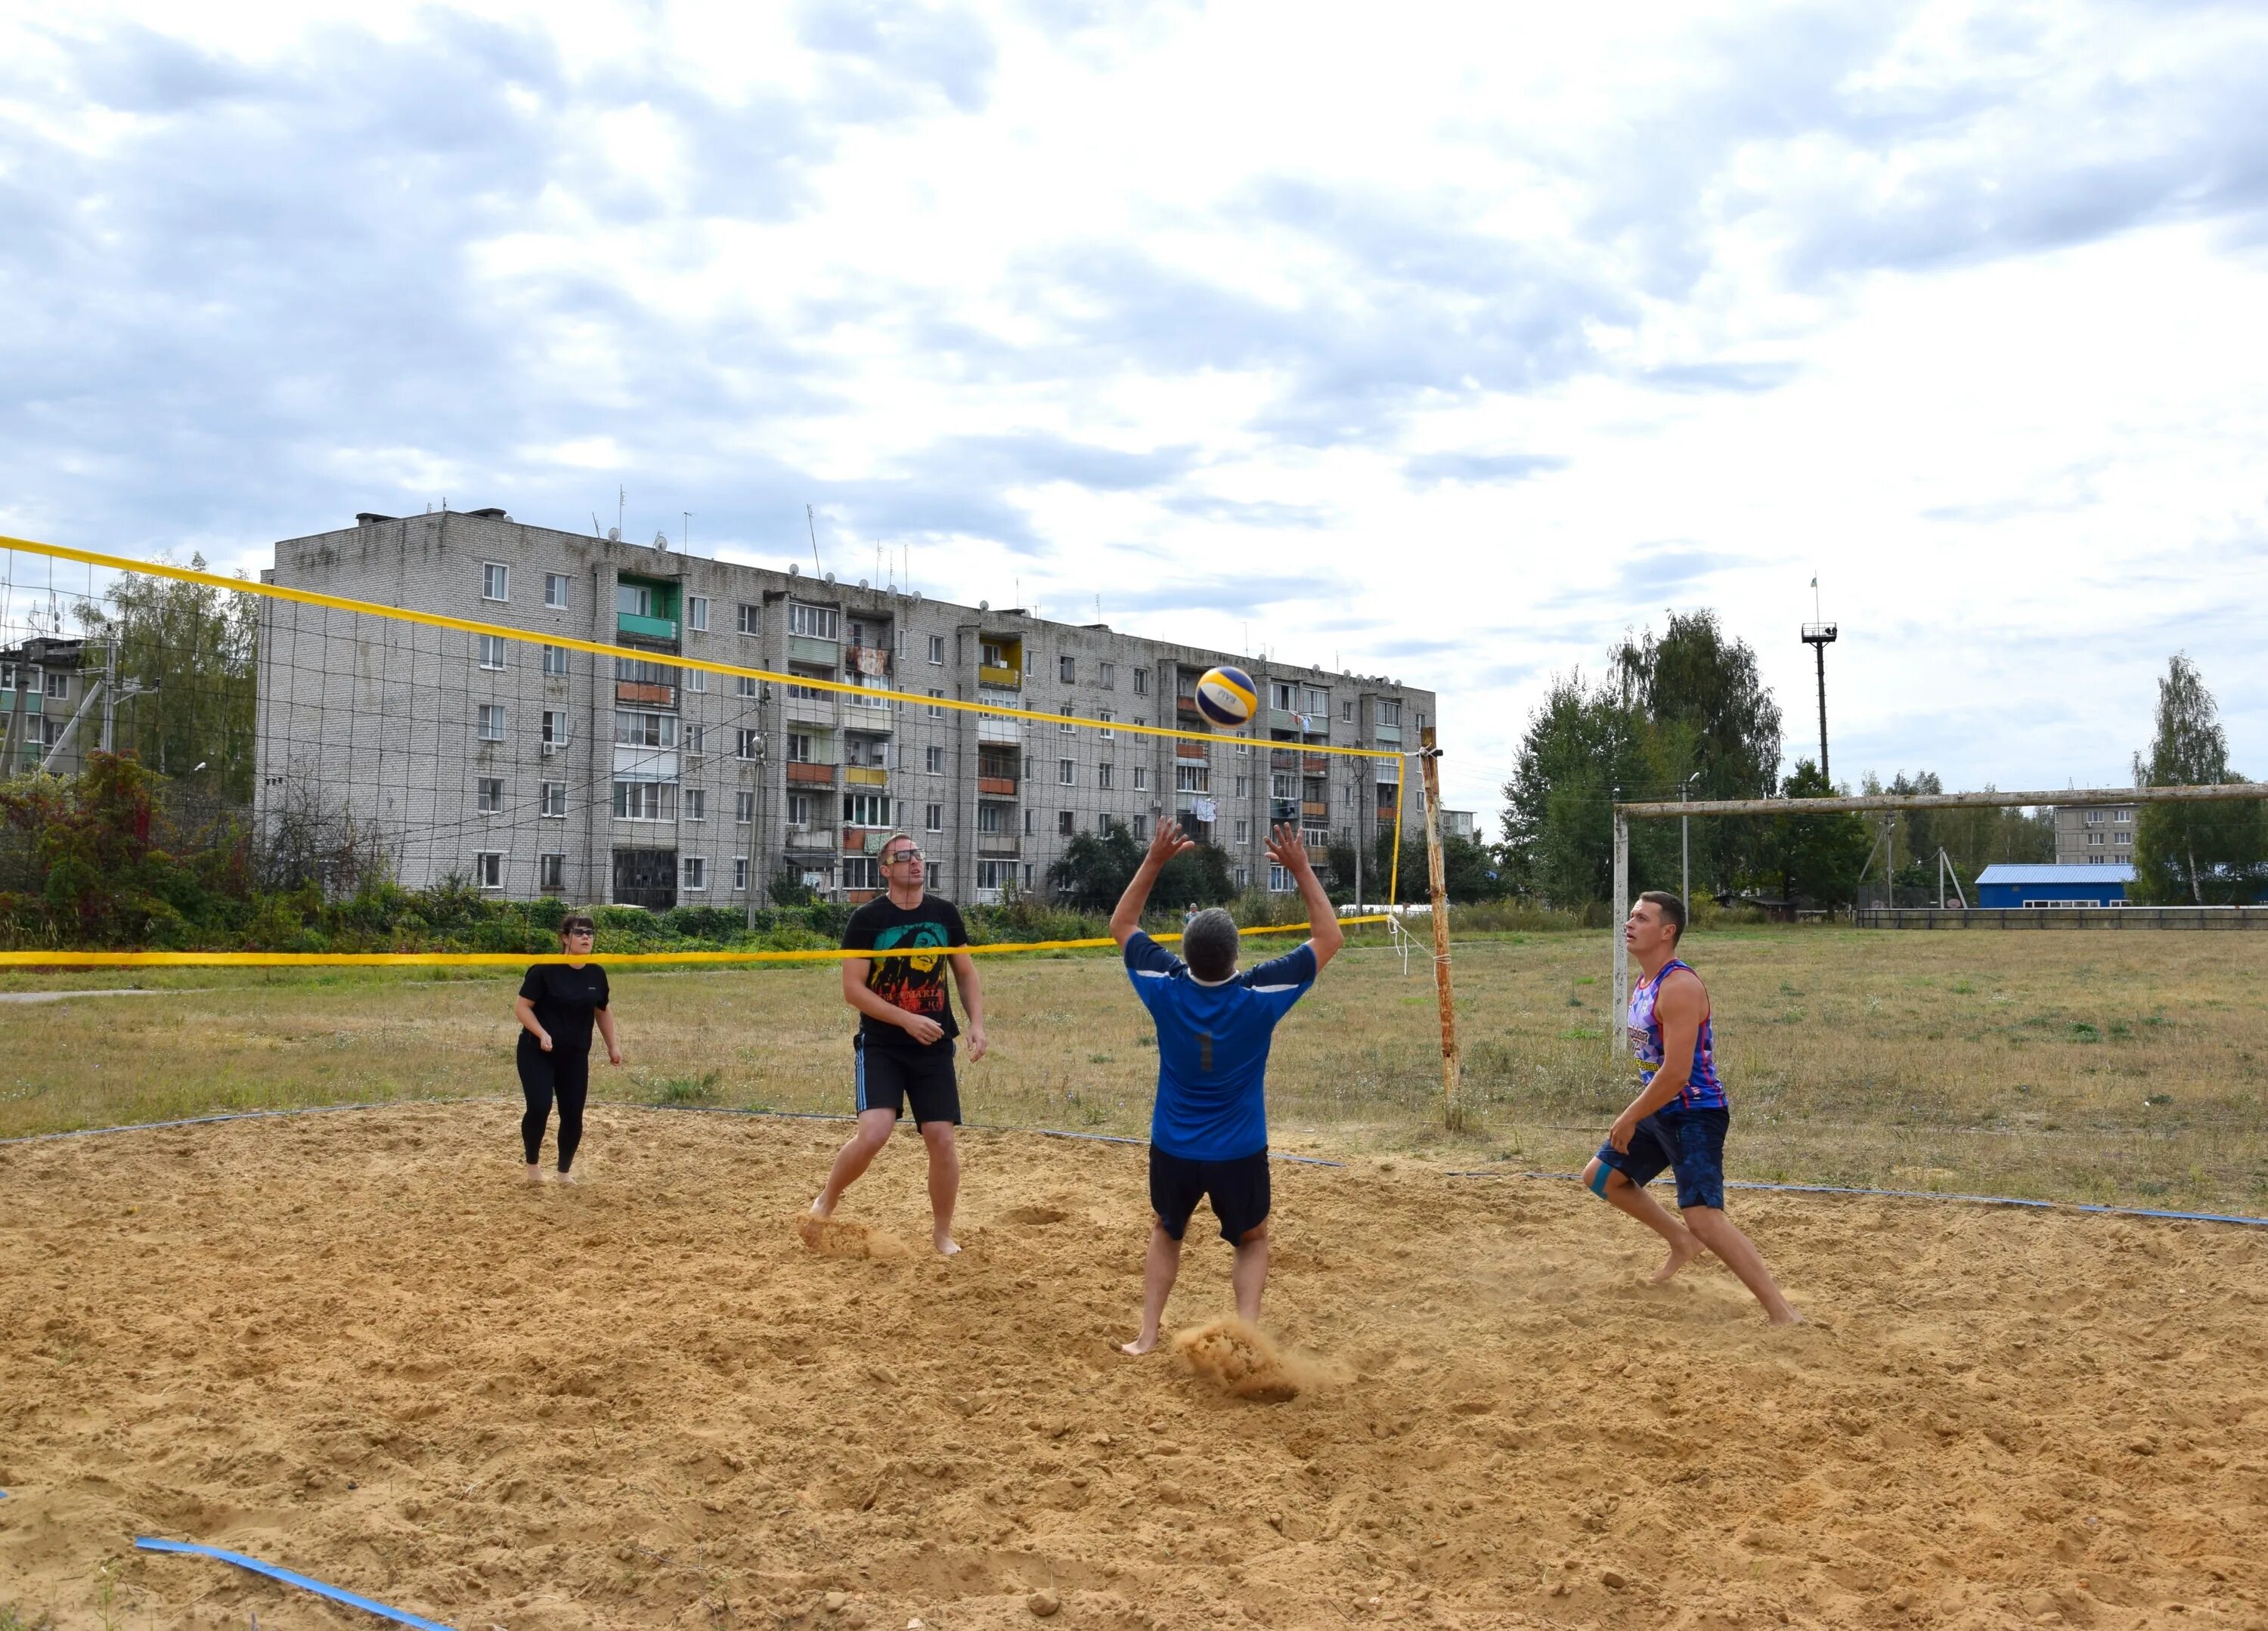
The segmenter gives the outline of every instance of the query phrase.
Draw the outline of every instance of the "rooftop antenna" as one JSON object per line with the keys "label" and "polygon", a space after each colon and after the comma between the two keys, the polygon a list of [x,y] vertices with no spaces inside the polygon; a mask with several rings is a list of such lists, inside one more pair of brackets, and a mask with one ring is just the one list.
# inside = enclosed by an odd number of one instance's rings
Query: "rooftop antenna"
{"label": "rooftop antenna", "polygon": [[1815,621],[1802,627],[1801,641],[1814,649],[1816,660],[1820,746],[1820,768],[1822,780],[1832,785],[1829,771],[1827,717],[1824,673],[1824,651],[1827,645],[1835,642],[1837,636],[1837,625],[1824,622],[1818,595],[1818,579],[1815,576],[1810,584],[1815,593]]}
{"label": "rooftop antenna", "polygon": [[593,511],[592,515],[594,537],[604,537],[597,512]]}
{"label": "rooftop antenna", "polygon": [[683,524],[680,542],[681,552],[691,555],[690,536],[690,519],[693,512],[685,510],[681,514]]}
{"label": "rooftop antenna", "polygon": [[623,523],[626,501],[626,489],[618,484],[618,515],[617,525],[614,536],[619,539]]}
{"label": "rooftop antenna", "polygon": [[806,507],[807,527],[814,555],[814,572],[822,571],[815,538],[815,519],[814,516],[813,506],[807,503]]}

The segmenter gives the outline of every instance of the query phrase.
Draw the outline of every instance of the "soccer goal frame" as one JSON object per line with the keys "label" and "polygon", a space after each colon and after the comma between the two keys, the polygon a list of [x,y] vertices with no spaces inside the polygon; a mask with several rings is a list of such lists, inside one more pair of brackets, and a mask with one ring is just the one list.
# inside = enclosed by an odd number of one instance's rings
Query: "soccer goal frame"
{"label": "soccer goal frame", "polygon": [[[1979,808],[2068,807],[2268,800],[2268,782],[2231,782],[2200,786],[1975,792],[1926,795],[1867,795],[1798,799],[1777,798],[1736,800],[1616,802],[1613,806],[1613,900],[1627,907],[1630,898],[1630,821],[1703,816],[1781,816]],[[1609,1026],[1611,1052],[1619,1055],[1629,1052],[1628,1031],[1623,1021],[1629,1002],[1629,956],[1619,920],[1609,925],[1612,948],[1614,1022]]]}

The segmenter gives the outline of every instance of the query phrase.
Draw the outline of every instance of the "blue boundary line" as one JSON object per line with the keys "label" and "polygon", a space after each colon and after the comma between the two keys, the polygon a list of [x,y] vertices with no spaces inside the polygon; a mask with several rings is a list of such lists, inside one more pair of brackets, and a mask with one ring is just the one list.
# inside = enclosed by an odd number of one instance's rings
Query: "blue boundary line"
{"label": "blue boundary line", "polygon": [[[2208,1223],[2268,1229],[2268,1217],[2217,1214],[1953,1193],[1727,1179],[1726,1188],[1761,1192],[1894,1198],[2117,1216]],[[1580,1182],[1580,1174],[1568,1172],[1462,1171],[1445,1173],[1446,1177],[1463,1179],[1519,1179]]]}
{"label": "blue boundary line", "polygon": [[136,1536],[134,1546],[140,1551],[195,1555],[219,1560],[249,1571],[418,1631],[453,1631],[442,1623],[387,1605],[244,1554],[198,1544]]}
{"label": "blue boundary line", "polygon": [[[420,1098],[226,1113],[156,1122],[85,1128],[0,1139],[0,1148],[37,1142],[201,1126],[242,1120],[419,1106],[511,1102],[505,1095],[482,1095],[443,1098]],[[759,1118],[843,1122],[857,1120],[856,1115],[706,1106],[647,1105],[632,1101],[595,1101],[610,1107],[670,1113],[704,1113]],[[1030,1133],[1037,1135],[1146,1147],[1148,1139],[1049,1128],[966,1123],[971,1130]],[[1345,1164],[1318,1157],[1270,1151],[1273,1160],[1340,1169]]]}

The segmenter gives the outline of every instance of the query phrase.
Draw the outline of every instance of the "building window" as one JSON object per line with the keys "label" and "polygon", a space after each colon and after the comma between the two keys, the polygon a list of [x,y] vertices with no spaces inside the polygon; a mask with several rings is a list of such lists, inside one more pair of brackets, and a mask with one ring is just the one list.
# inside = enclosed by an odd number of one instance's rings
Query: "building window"
{"label": "building window", "polygon": [[1175,768],[1175,790],[1180,792],[1209,793],[1209,767],[1204,764],[1178,763]]}
{"label": "building window", "polygon": [[545,781],[540,784],[540,817],[553,819],[563,819],[567,813],[568,784],[564,782]]}
{"label": "building window", "polygon": [[931,833],[942,833],[944,829],[944,804],[940,803],[929,803],[925,807],[924,831]]}
{"label": "building window", "polygon": [[541,712],[541,740],[543,751],[548,753],[560,751],[568,744],[570,715],[566,710],[546,709]]}
{"label": "building window", "polygon": [[68,670],[43,671],[44,696],[48,699],[63,699],[67,697],[70,675]]}
{"label": "building window", "polygon": [[1114,767],[1110,761],[1101,761],[1097,765],[1097,787],[1107,790],[1114,786]]}
{"label": "building window", "polygon": [[500,671],[506,666],[505,653],[506,640],[499,636],[482,635],[479,636],[479,666],[483,670]]}
{"label": "building window", "polygon": [[1062,810],[1059,813],[1058,823],[1058,834],[1062,836],[1071,836],[1075,834],[1076,830],[1074,812]]}
{"label": "building window", "polygon": [[735,892],[746,893],[749,886],[749,861],[747,856],[736,856],[733,863],[734,870],[733,888]]}
{"label": "building window", "polygon": [[986,802],[979,804],[978,812],[977,829],[980,834],[997,834],[1002,831],[1002,817],[1005,806],[998,804]]}
{"label": "building window", "polygon": [[1031,836],[1035,834],[1035,812],[1028,808],[1024,811],[1024,835]]}
{"label": "building window", "polygon": [[2113,821],[2117,824],[2131,824],[2133,819],[2133,812],[2132,808],[2121,808],[2113,812]]}
{"label": "building window", "polygon": [[761,632],[761,606],[747,603],[740,603],[737,607],[737,631],[743,636],[758,636]]}
{"label": "building window", "polygon": [[677,715],[617,709],[615,716],[615,745],[671,750],[678,746],[679,718]]}
{"label": "building window", "polygon": [[1353,724],[1355,717],[1355,702],[1351,699],[1342,699],[1341,717],[1343,723]]}
{"label": "building window", "polygon": [[2099,825],[2104,820],[2104,812],[2098,808],[2088,808],[2082,812],[2082,819],[2087,825]]}
{"label": "building window", "polygon": [[1058,783],[1062,785],[1076,785],[1076,762],[1070,759],[1058,760]]}
{"label": "building window", "polygon": [[977,884],[980,891],[998,891],[1012,886],[1016,877],[1017,864],[1013,860],[980,860],[977,863]]}
{"label": "building window", "polygon": [[1095,829],[1098,836],[1108,838],[1114,830],[1114,819],[1108,813],[1101,813],[1097,815]]}
{"label": "building window", "polygon": [[813,763],[813,738],[807,733],[790,731],[786,736],[786,760],[791,763]]}
{"label": "building window", "polygon": [[755,796],[753,790],[741,790],[735,793],[735,821],[740,824],[749,824],[754,820]]}
{"label": "building window", "polygon": [[842,863],[842,885],[845,890],[865,891],[880,890],[881,885],[878,858],[863,856],[844,856]]}
{"label": "building window", "polygon": [[1060,711],[1063,721],[1059,725],[1059,732],[1066,734],[1073,733],[1077,727],[1071,721],[1074,714],[1073,705],[1067,702],[1063,704]]}
{"label": "building window", "polygon": [[[938,702],[933,701],[926,706],[928,717],[940,719],[944,716],[946,710]],[[940,699],[945,695],[941,689],[932,688],[927,694],[933,699]]]}
{"label": "building window", "polygon": [[1271,684],[1271,705],[1277,710],[1288,712],[1295,711],[1297,704],[1296,693],[1298,687],[1288,682],[1277,681]]}
{"label": "building window", "polygon": [[1069,654],[1059,655],[1059,680],[1065,684],[1076,683],[1076,658]]}
{"label": "building window", "polygon": [[1376,723],[1381,725],[1398,727],[1401,723],[1402,707],[1400,701],[1394,699],[1380,699],[1376,704]]}
{"label": "building window", "polygon": [[1132,688],[1135,695],[1146,695],[1149,692],[1149,674],[1147,669],[1138,667],[1132,673]]}
{"label": "building window", "polygon": [[1148,791],[1148,766],[1138,764],[1132,767],[1132,789],[1137,791]]}
{"label": "building window", "polygon": [[1146,841],[1148,838],[1148,819],[1146,815],[1138,813],[1133,818],[1132,827],[1132,836],[1138,841]]}
{"label": "building window", "polygon": [[646,781],[616,781],[614,784],[614,815],[616,819],[644,821],[659,821],[671,819],[674,814],[674,784]]}
{"label": "building window", "polygon": [[1240,845],[1248,844],[1250,839],[1250,823],[1248,819],[1239,819],[1234,823],[1234,842]]}
{"label": "building window", "polygon": [[554,893],[563,893],[565,863],[567,858],[564,853],[546,853],[539,856],[538,885],[540,889]]}
{"label": "building window", "polygon": [[688,856],[681,858],[681,885],[682,889],[688,892],[703,892],[706,887],[705,859],[699,857]]}
{"label": "building window", "polygon": [[565,648],[547,644],[541,648],[541,674],[547,679],[564,679],[569,672],[568,659],[569,654]]}
{"label": "building window", "polygon": [[806,827],[812,824],[812,795],[806,793],[790,793],[787,797],[787,821],[792,827]]}
{"label": "building window", "polygon": [[483,741],[500,742],[505,739],[505,708],[502,705],[485,704],[479,705],[477,712],[478,721],[477,731],[479,738]]}
{"label": "building window", "polygon": [[1106,689],[1115,689],[1116,677],[1116,667],[1115,663],[1105,661],[1100,663],[1098,684],[1101,687]]}
{"label": "building window", "polygon": [[843,794],[843,819],[846,826],[873,828],[885,827],[890,825],[890,802],[887,795],[860,792]]}
{"label": "building window", "polygon": [[566,609],[570,603],[570,579],[566,574],[547,573],[544,577],[544,606],[550,609]]}
{"label": "building window", "polygon": [[925,769],[927,774],[934,775],[943,775],[946,766],[946,751],[943,746],[932,745],[925,749]]}
{"label": "building window", "polygon": [[689,630],[705,633],[709,627],[710,599],[704,596],[688,596],[687,600],[687,626]]}
{"label": "building window", "polygon": [[[755,676],[743,674],[735,676],[735,696],[741,700],[758,700],[760,696],[759,681]],[[791,687],[792,693],[799,688]]]}
{"label": "building window", "polygon": [[1329,694],[1326,689],[1313,687],[1305,687],[1305,707],[1301,711],[1308,715],[1327,718],[1329,712]]}
{"label": "building window", "polygon": [[704,727],[697,724],[685,723],[681,728],[685,750],[688,755],[697,756],[703,753]]}
{"label": "building window", "polygon": [[[756,729],[741,728],[736,731],[735,758],[745,760],[755,760],[762,758],[762,732]],[[809,738],[803,738],[807,747]],[[795,739],[792,736],[790,739],[792,746]]]}
{"label": "building window", "polygon": [[688,691],[694,693],[705,693],[708,688],[708,675],[705,670],[689,668],[683,671],[685,687]]}
{"label": "building window", "polygon": [[1115,739],[1115,730],[1109,727],[1115,716],[1108,709],[1098,712],[1097,718],[1103,723],[1098,735],[1103,739]]}
{"label": "building window", "polygon": [[831,641],[837,639],[839,625],[837,611],[834,608],[791,602],[790,610],[790,633],[794,636]]}
{"label": "building window", "polygon": [[927,637],[927,660],[933,665],[942,665],[945,660],[945,643],[943,636],[932,635]]}
{"label": "building window", "polygon": [[1237,775],[1234,779],[1234,797],[1241,799],[1249,797],[1249,776],[1243,775]]}
{"label": "building window", "polygon": [[483,563],[482,569],[482,598],[486,600],[502,603],[508,600],[509,568],[504,563]]}
{"label": "building window", "polygon": [[476,779],[476,812],[485,814],[494,814],[501,812],[504,800],[504,782],[502,778],[482,777]]}
{"label": "building window", "polygon": [[478,887],[486,890],[501,890],[504,886],[504,856],[502,852],[481,852],[475,855],[475,878]]}
{"label": "building window", "polygon": [[1290,871],[1282,865],[1271,863],[1269,869],[1268,888],[1270,893],[1292,893],[1292,887]]}
{"label": "building window", "polygon": [[688,821],[705,821],[705,790],[688,788],[682,793],[683,819]]}

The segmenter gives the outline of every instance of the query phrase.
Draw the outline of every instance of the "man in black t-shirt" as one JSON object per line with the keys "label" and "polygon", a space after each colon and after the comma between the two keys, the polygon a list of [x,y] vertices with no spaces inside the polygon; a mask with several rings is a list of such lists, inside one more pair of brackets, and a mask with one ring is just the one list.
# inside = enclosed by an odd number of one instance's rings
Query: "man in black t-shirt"
{"label": "man in black t-shirt", "polygon": [[880,857],[887,892],[857,909],[845,929],[843,948],[886,954],[843,959],[842,974],[844,999],[863,1016],[854,1044],[854,1096],[858,1129],[839,1152],[812,1212],[826,1217],[884,1146],[908,1101],[927,1149],[934,1246],[943,1255],[960,1251],[950,1234],[960,1179],[954,1132],[961,1118],[954,1062],[956,1025],[945,975],[948,962],[968,1017],[968,1057],[981,1060],[986,1048],[982,987],[967,950],[968,939],[962,919],[953,903],[924,893],[924,856],[914,838],[900,832],[887,839]]}

